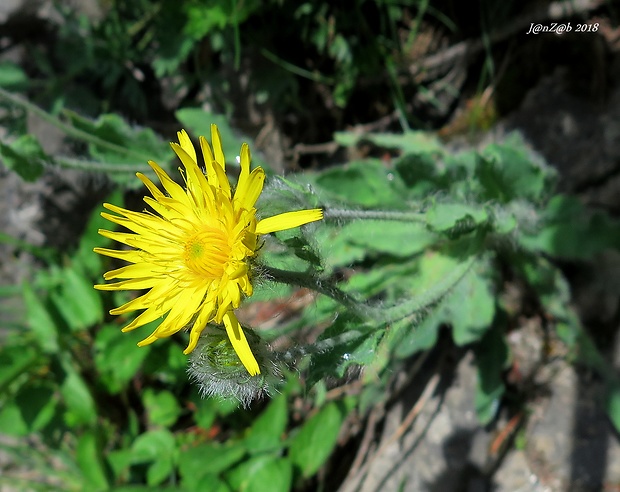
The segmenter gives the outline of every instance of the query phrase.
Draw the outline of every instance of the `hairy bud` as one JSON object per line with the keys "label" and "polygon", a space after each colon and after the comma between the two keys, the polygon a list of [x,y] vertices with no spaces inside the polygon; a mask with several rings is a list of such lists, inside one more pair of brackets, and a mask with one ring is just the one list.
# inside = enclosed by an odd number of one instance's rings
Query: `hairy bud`
{"label": "hairy bud", "polygon": [[249,328],[243,327],[247,339],[250,347],[257,360],[261,373],[255,376],[250,376],[235,351],[224,329],[217,326],[211,326],[203,332],[197,346],[190,356],[188,371],[191,380],[197,384],[202,396],[217,397],[223,399],[236,398],[244,407],[248,407],[251,401],[264,395],[271,395],[275,387],[282,379],[281,373],[276,364],[274,354],[269,351],[265,342]]}

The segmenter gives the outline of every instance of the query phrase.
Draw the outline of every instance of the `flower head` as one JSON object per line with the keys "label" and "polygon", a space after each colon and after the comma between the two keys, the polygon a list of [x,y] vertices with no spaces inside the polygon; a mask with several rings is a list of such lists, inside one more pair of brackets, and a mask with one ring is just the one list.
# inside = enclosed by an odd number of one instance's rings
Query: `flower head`
{"label": "flower head", "polygon": [[200,393],[204,396],[226,399],[236,398],[244,407],[248,407],[252,400],[263,395],[270,395],[276,386],[282,382],[282,374],[280,368],[279,354],[269,351],[264,341],[249,328],[244,327],[250,347],[262,369],[261,374],[253,377],[248,375],[247,371],[241,363],[226,333],[221,328],[214,326],[202,335],[195,350],[191,353],[188,368],[190,379],[197,385]]}
{"label": "flower head", "polygon": [[103,212],[103,217],[132,231],[131,233],[100,230],[99,234],[134,248],[121,250],[94,248],[97,253],[126,261],[131,264],[104,274],[104,279],[120,281],[94,286],[101,290],[126,290],[149,289],[146,293],[109,312],[118,315],[138,310],[145,310],[122,330],[129,331],[166,316],[153,333],[137,345],[143,346],[171,335],[186,327],[191,327],[189,344],[183,353],[189,354],[196,347],[201,333],[210,322],[223,323],[233,348],[250,375],[259,375],[260,369],[233,310],[239,306],[243,297],[252,295],[250,260],[256,255],[259,235],[296,227],[322,218],[322,211],[318,209],[289,212],[259,220],[256,216],[255,203],[262,191],[265,174],[260,166],[250,171],[250,152],[247,144],[242,145],[240,153],[240,173],[236,188],[232,190],[225,171],[225,161],[219,132],[216,126],[211,125],[212,149],[204,137],[199,138],[205,169],[199,167],[195,148],[185,130],[178,132],[179,143],[170,143],[183,165],[180,169],[186,187],[176,184],[154,161],[148,161],[164,188],[162,193],[149,178],[140,173],[136,174],[153,196],[143,198],[153,211],[134,212],[105,202],[104,207],[115,214]]}

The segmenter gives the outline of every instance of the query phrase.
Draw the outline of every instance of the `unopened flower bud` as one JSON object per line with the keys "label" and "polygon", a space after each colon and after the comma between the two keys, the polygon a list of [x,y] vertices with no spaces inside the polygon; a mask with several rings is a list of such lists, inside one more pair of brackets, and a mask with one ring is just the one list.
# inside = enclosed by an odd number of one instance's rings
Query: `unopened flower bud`
{"label": "unopened flower bud", "polygon": [[248,407],[251,401],[264,395],[270,395],[275,387],[282,379],[281,373],[276,363],[275,354],[270,352],[265,341],[250,329],[244,326],[243,329],[250,347],[255,356],[261,372],[253,377],[249,374],[236,353],[225,330],[218,326],[210,326],[207,330],[203,331],[195,350],[191,353],[188,370],[191,380],[197,384],[202,396],[217,397],[223,399],[236,398],[244,407]]}

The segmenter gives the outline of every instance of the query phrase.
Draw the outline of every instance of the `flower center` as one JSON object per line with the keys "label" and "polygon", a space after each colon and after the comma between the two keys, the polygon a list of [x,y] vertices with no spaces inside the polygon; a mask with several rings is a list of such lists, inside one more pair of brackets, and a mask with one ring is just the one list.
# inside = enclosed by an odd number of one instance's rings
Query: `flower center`
{"label": "flower center", "polygon": [[186,242],[184,256],[185,262],[188,268],[197,274],[205,277],[214,278],[221,278],[224,272],[225,266],[230,259],[231,249],[228,242],[228,238],[224,231],[214,228],[206,227],[194,235]]}

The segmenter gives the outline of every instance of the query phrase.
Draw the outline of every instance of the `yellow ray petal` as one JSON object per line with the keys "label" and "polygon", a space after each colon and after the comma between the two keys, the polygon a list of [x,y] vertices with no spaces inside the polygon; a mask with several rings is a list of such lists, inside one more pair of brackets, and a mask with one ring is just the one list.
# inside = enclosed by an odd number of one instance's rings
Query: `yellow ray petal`
{"label": "yellow ray petal", "polygon": [[94,286],[95,289],[100,290],[108,291],[121,290],[136,290],[147,289],[152,287],[161,280],[156,278],[151,277],[149,278],[131,279],[119,281],[119,282],[108,284],[98,284]]}
{"label": "yellow ray petal", "polygon": [[253,376],[260,374],[260,369],[256,360],[251,350],[244,333],[236,317],[232,311],[229,311],[223,318],[227,333],[234,349],[242,363],[250,375]]}
{"label": "yellow ray petal", "polygon": [[213,168],[213,164],[214,158],[211,148],[208,142],[204,136],[200,136],[199,139],[200,146],[202,150],[207,176],[208,183],[214,186],[217,186],[217,177]]}
{"label": "yellow ray petal", "polygon": [[121,332],[128,332],[151,322],[163,316],[166,312],[170,310],[172,306],[172,302],[171,302],[160,305],[152,305],[146,310],[138,316],[129,324],[122,328]]}
{"label": "yellow ray petal", "polygon": [[155,172],[158,177],[164,188],[172,198],[176,200],[189,207],[190,205],[186,194],[182,187],[171,179],[166,172],[153,161],[148,161],[148,163]]}
{"label": "yellow ray petal", "polygon": [[195,160],[188,155],[183,148],[175,144],[171,144],[173,149],[183,164],[187,173],[186,182],[187,188],[191,194],[196,205],[202,208],[206,207],[210,210],[212,210],[214,199],[213,191],[202,171],[198,166]]}
{"label": "yellow ray petal", "polygon": [[145,260],[145,254],[141,252],[133,250],[116,250],[105,248],[96,247],[92,250],[96,253],[110,257],[123,260],[132,263],[136,263],[141,262]]}
{"label": "yellow ray petal", "polygon": [[235,210],[243,209],[250,210],[253,208],[258,198],[262,192],[265,179],[265,175],[264,170],[260,167],[258,167],[253,170],[244,183],[244,187],[238,186],[236,190],[234,198]]}
{"label": "yellow ray petal", "polygon": [[260,220],[257,225],[256,230],[256,234],[265,234],[297,227],[308,223],[320,220],[323,218],[323,211],[320,209],[310,209],[283,213],[275,216]]}
{"label": "yellow ray petal", "polygon": [[211,123],[211,132],[212,144],[215,160],[221,166],[222,170],[225,170],[225,158],[222,145],[221,138],[217,125]]}
{"label": "yellow ray petal", "polygon": [[195,348],[202,332],[205,328],[212,314],[214,307],[213,301],[208,301],[206,300],[201,307],[199,314],[191,329],[189,342],[187,348],[182,352],[187,355],[192,352]]}
{"label": "yellow ray petal", "polygon": [[180,147],[191,157],[194,162],[197,162],[197,158],[194,146],[191,141],[190,137],[184,129],[183,129],[177,133]]}
{"label": "yellow ray petal", "polygon": [[219,166],[215,162],[212,164],[213,170],[217,178],[218,187],[220,188],[223,193],[226,200],[230,202],[231,193],[230,184],[227,176],[223,168]]}
{"label": "yellow ray petal", "polygon": [[145,278],[160,277],[165,274],[165,270],[162,271],[161,267],[156,267],[158,266],[148,263],[140,262],[135,264],[129,265],[113,270],[107,272],[103,275],[105,280],[111,280],[121,278],[129,279],[134,278]]}

